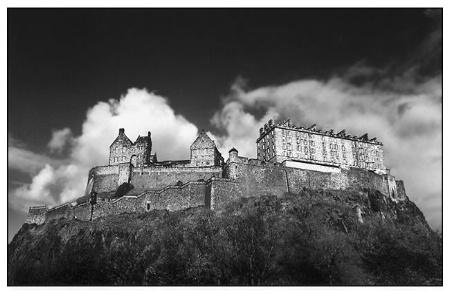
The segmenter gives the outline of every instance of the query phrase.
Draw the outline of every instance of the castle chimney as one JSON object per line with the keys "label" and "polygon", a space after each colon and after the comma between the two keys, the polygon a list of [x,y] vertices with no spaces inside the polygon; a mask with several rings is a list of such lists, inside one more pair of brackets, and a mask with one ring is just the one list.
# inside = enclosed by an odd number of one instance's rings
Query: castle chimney
{"label": "castle chimney", "polygon": [[152,132],[148,131],[148,138],[151,138],[151,133]]}
{"label": "castle chimney", "polygon": [[260,134],[261,134],[265,131],[264,130],[263,128],[260,128],[259,132],[260,130]]}
{"label": "castle chimney", "polygon": [[124,128],[120,128],[119,131],[119,135],[125,134],[124,133]]}
{"label": "castle chimney", "polygon": [[268,123],[269,123],[269,127],[273,126],[273,119],[270,119]]}

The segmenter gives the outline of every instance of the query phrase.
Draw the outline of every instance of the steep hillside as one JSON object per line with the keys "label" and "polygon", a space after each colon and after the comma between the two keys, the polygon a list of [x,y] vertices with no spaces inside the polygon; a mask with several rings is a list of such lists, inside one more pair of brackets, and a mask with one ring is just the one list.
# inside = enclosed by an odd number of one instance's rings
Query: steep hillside
{"label": "steep hillside", "polygon": [[[300,285],[442,285],[442,238],[429,228],[421,211],[409,200],[395,203],[377,191],[358,192],[350,191],[325,191],[305,190],[298,194],[287,194],[280,198],[273,196],[263,196],[256,198],[243,198],[231,203],[220,211],[209,211],[201,207],[176,212],[154,211],[144,214],[122,214],[98,219],[91,222],[63,219],[50,221],[40,226],[25,224],[8,246],[8,285]],[[358,220],[358,209],[361,213],[362,223]]]}

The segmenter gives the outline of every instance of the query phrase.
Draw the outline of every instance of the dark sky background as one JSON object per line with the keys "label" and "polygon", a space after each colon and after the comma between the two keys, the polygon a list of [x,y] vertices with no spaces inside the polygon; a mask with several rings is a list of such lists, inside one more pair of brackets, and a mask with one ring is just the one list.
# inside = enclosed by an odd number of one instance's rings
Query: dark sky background
{"label": "dark sky background", "polygon": [[[145,88],[169,99],[171,107],[199,128],[214,129],[209,120],[220,105],[220,97],[227,95],[233,82],[240,76],[248,79],[248,87],[254,88],[270,85],[277,85],[304,78],[324,79],[360,61],[374,67],[383,66],[406,56],[425,39],[436,24],[423,9],[8,9],[8,135],[26,145],[29,151],[45,154],[53,130],[68,127],[78,136],[88,108],[98,101],[118,97],[132,87]],[[14,234],[23,220],[23,214],[9,209],[10,230],[9,235]],[[29,182],[31,177],[22,172],[8,170],[9,177],[8,188],[14,187],[14,182]],[[431,71],[440,70],[440,66],[425,69]]]}

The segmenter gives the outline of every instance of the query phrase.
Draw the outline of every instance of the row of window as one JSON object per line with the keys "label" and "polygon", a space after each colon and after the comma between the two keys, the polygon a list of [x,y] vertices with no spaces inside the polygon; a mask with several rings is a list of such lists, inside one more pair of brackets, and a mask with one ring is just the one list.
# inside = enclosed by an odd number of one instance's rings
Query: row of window
{"label": "row of window", "polygon": [[116,162],[121,162],[126,161],[126,156],[122,156],[120,157],[114,157],[113,161]]}
{"label": "row of window", "polygon": [[[122,147],[118,146],[115,149],[115,153],[120,153],[122,150],[122,153],[128,152],[127,151],[128,148],[125,146]],[[140,151],[144,150],[144,146],[137,146],[136,149]]]}

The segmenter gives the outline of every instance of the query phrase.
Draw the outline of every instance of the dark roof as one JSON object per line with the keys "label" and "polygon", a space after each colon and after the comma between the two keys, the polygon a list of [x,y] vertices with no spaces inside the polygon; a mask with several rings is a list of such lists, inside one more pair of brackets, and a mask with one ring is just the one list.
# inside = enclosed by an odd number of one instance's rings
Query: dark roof
{"label": "dark roof", "polygon": [[234,152],[238,152],[238,150],[233,147],[233,148],[229,150],[229,153]]}
{"label": "dark roof", "polygon": [[148,136],[142,136],[144,137],[139,136],[136,140],[135,143],[143,143],[148,142]]}

